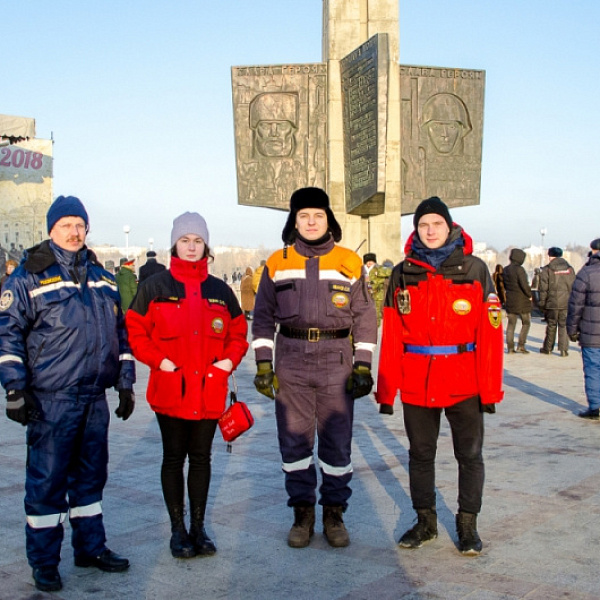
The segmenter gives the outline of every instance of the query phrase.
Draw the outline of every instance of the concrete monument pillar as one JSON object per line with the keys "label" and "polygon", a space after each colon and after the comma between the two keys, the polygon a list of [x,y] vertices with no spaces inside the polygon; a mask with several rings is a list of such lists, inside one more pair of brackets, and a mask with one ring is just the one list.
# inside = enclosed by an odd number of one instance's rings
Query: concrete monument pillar
{"label": "concrete monument pillar", "polygon": [[232,78],[239,204],[288,210],[291,193],[300,187],[314,186],[326,189],[343,231],[342,244],[360,253],[375,252],[380,263],[387,259],[397,262],[402,256],[401,215],[412,214],[421,200],[437,194],[451,207],[479,204],[485,72],[452,68],[408,66],[399,65],[399,0],[323,0],[323,63],[310,64],[232,67]]}
{"label": "concrete monument pillar", "polygon": [[[359,254],[375,251],[380,264],[387,258],[396,263],[401,256],[400,122],[400,90],[398,64],[399,56],[399,0],[323,0],[323,60],[328,66],[328,93],[327,112],[328,134],[328,190],[334,211],[342,227],[344,245],[353,249],[360,247]],[[382,214],[362,216],[347,213],[344,131],[342,98],[343,90],[340,72],[340,62],[376,34],[387,34],[387,92],[386,154],[383,158],[385,210]]]}

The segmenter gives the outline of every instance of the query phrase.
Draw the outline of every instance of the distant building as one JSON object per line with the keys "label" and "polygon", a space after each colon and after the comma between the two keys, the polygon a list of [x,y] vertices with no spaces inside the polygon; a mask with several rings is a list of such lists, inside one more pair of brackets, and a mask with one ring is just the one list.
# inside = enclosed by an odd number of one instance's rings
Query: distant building
{"label": "distant building", "polygon": [[46,213],[52,201],[52,182],[53,170],[52,141],[35,138],[35,119],[5,115],[0,115],[0,212],[0,264],[3,265],[5,260],[9,257],[19,260],[23,249],[33,246],[47,237],[46,224]]}

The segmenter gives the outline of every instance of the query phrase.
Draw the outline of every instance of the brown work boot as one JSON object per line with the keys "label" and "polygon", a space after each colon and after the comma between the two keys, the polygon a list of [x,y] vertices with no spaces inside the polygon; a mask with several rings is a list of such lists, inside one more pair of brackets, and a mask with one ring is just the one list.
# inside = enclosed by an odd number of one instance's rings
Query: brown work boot
{"label": "brown work boot", "polygon": [[335,547],[347,547],[350,543],[350,539],[342,518],[343,510],[341,506],[323,506],[323,532],[330,546]]}
{"label": "brown work boot", "polygon": [[294,506],[294,523],[288,535],[288,545],[293,548],[303,548],[309,545],[310,539],[314,533],[315,517],[315,508],[312,504],[311,506]]}

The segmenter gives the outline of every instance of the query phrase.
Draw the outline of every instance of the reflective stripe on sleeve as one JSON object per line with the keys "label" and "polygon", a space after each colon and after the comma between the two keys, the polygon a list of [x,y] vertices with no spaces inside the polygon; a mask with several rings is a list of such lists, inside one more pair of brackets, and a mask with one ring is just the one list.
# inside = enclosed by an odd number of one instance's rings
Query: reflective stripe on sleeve
{"label": "reflective stripe on sleeve", "polygon": [[353,472],[352,462],[347,465],[340,467],[336,467],[328,464],[319,459],[319,465],[323,472],[328,475],[337,476],[342,476]]}
{"label": "reflective stripe on sleeve", "polygon": [[74,507],[70,508],[69,514],[70,518],[90,517],[97,515],[102,514],[102,505],[101,501],[99,501],[86,506]]}
{"label": "reflective stripe on sleeve", "polygon": [[118,288],[117,284],[115,283],[104,280],[100,280],[98,281],[89,281],[87,285],[88,285],[89,288],[94,288],[109,287],[115,290],[119,289]]}
{"label": "reflective stripe on sleeve", "polygon": [[313,456],[308,457],[292,463],[283,463],[282,466],[283,471],[289,473],[308,469],[313,462]]}
{"label": "reflective stripe on sleeve", "polygon": [[357,350],[363,350],[368,351],[372,353],[375,350],[376,344],[364,342],[356,342],[354,346],[356,351]]}
{"label": "reflective stripe on sleeve", "polygon": [[254,350],[258,348],[262,348],[264,347],[272,349],[274,348],[274,341],[267,338],[256,338],[258,339],[252,341],[251,346],[252,349]]}
{"label": "reflective stripe on sleeve", "polygon": [[124,354],[119,355],[119,360],[128,360],[132,361],[134,360],[134,356],[132,354],[128,353],[124,353]]}
{"label": "reflective stripe on sleeve", "polygon": [[1,356],[0,359],[0,363],[11,362],[15,362],[23,364],[23,359],[17,355],[13,355],[7,354],[8,355]]}
{"label": "reflective stripe on sleeve", "polygon": [[34,529],[38,529],[56,527],[65,520],[67,513],[55,513],[57,514],[43,515],[27,515],[26,519],[29,526]]}

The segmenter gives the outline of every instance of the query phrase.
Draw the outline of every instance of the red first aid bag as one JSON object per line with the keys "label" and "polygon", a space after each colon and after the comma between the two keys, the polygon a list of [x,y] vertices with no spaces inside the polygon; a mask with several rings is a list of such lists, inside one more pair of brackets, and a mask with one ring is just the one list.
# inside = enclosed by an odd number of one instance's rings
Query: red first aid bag
{"label": "red first aid bag", "polygon": [[237,400],[237,387],[232,374],[233,386],[234,389],[230,391],[230,405],[227,409],[221,416],[218,421],[219,426],[224,440],[229,443],[235,440],[242,434],[253,426],[254,422],[253,416],[245,403]]}

